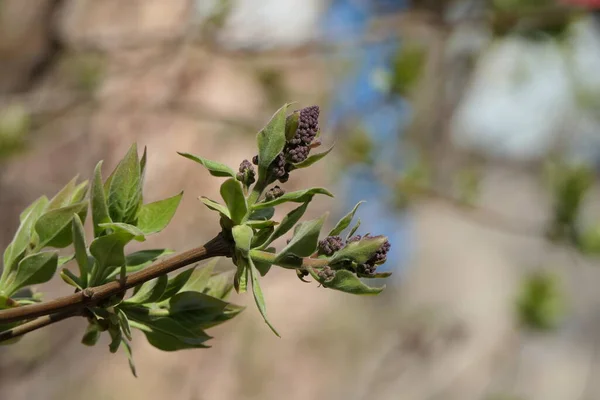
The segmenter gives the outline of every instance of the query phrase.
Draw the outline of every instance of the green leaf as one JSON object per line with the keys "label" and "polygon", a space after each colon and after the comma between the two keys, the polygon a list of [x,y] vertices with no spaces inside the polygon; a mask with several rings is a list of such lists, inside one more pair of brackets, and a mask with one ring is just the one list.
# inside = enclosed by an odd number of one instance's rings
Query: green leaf
{"label": "green leaf", "polygon": [[123,339],[122,337],[122,333],[119,327],[117,326],[110,326],[108,330],[109,333],[112,339],[110,344],[109,345],[109,351],[112,353],[116,353],[116,352],[120,346]]}
{"label": "green leaf", "polygon": [[[191,336],[193,337],[173,336],[160,331],[150,330],[142,330],[150,344],[160,350],[172,352],[173,351],[196,348],[209,348],[205,345],[203,343],[211,338],[208,335],[199,337]],[[139,329],[142,325],[136,322],[131,325]]]}
{"label": "green leaf", "polygon": [[75,214],[72,221],[73,242],[75,253],[75,258],[79,268],[81,282],[82,286],[87,288],[89,267],[88,260],[88,255],[86,246],[86,242],[83,224],[82,224],[81,220],[77,214]]}
{"label": "green leaf", "polygon": [[300,257],[307,257],[314,253],[316,249],[321,228],[328,214],[326,214],[319,218],[298,224],[295,230],[294,235],[288,244],[279,254],[276,258],[276,262],[282,260],[289,255],[294,255]]}
{"label": "green leaf", "polygon": [[61,208],[67,206],[71,204],[71,199],[76,187],[75,183],[79,177],[75,177],[49,201],[48,205],[47,210],[51,210]]}
{"label": "green leaf", "polygon": [[58,266],[62,266],[66,264],[74,259],[74,254],[71,255],[59,256],[58,261]]}
{"label": "green leaf", "polygon": [[275,228],[271,226],[271,227],[264,228],[258,231],[253,238],[251,247],[254,248],[260,247],[259,248],[263,247],[263,245],[268,244],[267,242],[273,233],[275,229]]}
{"label": "green leaf", "polygon": [[[37,213],[38,217],[46,208],[49,201],[47,197],[44,195],[37,199],[32,203],[24,210],[21,212],[19,217],[20,223],[23,223],[27,217],[31,212],[32,211],[37,208],[38,209]],[[44,204],[42,205],[44,206],[40,206],[40,203]]]}
{"label": "green leaf", "polygon": [[[253,260],[255,266],[258,271],[260,272],[261,276],[265,276],[271,268],[272,264],[268,262],[264,261]],[[274,247],[272,247],[265,250],[267,252],[275,254],[276,250]]]}
{"label": "green leaf", "polygon": [[167,287],[168,281],[168,275],[163,275],[151,280],[146,282],[140,286],[138,291],[130,298],[122,302],[125,304],[143,304],[157,302],[161,298]]}
{"label": "green leaf", "polygon": [[337,270],[335,273],[335,277],[330,281],[326,282],[320,278],[315,270],[311,268],[307,268],[313,278],[324,286],[324,287],[356,295],[376,295],[382,292],[385,288],[385,286],[376,288],[365,285],[358,277],[348,270]]}
{"label": "green leaf", "polygon": [[294,169],[300,169],[309,167],[319,161],[326,156],[333,150],[334,146],[332,145],[329,149],[321,153],[313,154],[311,155],[303,161],[299,163],[293,164]]}
{"label": "green leaf", "polygon": [[95,166],[94,177],[91,187],[91,203],[92,217],[94,228],[94,236],[97,237],[101,235],[104,230],[100,226],[100,224],[112,222],[109,214],[105,192],[103,187],[101,171],[102,161],[101,161]]}
{"label": "green leaf", "polygon": [[274,231],[267,241],[263,242],[263,244],[259,247],[263,248],[267,246],[274,241],[280,237],[284,235],[295,226],[300,219],[304,214],[307,209],[309,202],[305,202],[304,204],[288,213],[282,220],[280,224],[276,227]]}
{"label": "green leaf", "polygon": [[239,224],[245,218],[247,211],[247,205],[246,201],[241,183],[235,179],[227,179],[221,186],[220,193],[229,211],[230,217],[235,224]]}
{"label": "green leaf", "polygon": [[254,221],[250,220],[244,223],[254,229],[262,229],[276,226],[279,224],[275,221],[271,220],[264,220]]}
{"label": "green leaf", "polygon": [[193,337],[197,335],[204,338],[208,337],[203,330],[229,320],[243,310],[243,308],[199,292],[180,292],[169,301],[167,308],[146,308],[138,306],[125,308],[130,320],[143,323],[146,327],[144,331],[153,330],[180,337]]}
{"label": "green leaf", "polygon": [[57,252],[43,252],[30,255],[24,258],[20,261],[16,270],[7,276],[5,293],[9,296],[21,288],[31,285],[44,283],[50,280],[56,271],[58,260],[58,256]]}
{"label": "green leaf", "polygon": [[[174,250],[164,249],[151,249],[132,253],[126,256],[126,270],[127,274],[139,271],[150,265],[155,262],[159,258],[174,253]],[[119,273],[119,271],[115,270],[107,276],[107,279],[111,279]]]}
{"label": "green leaf", "polygon": [[134,240],[142,242],[145,241],[145,234],[136,226],[124,223],[109,223],[105,223],[98,225],[105,230],[109,229],[113,231],[110,233],[116,233],[118,232],[131,234]]}
{"label": "green leaf", "polygon": [[81,220],[85,220],[87,213],[88,202],[84,201],[76,204],[48,211],[39,218],[35,225],[35,229],[39,237],[39,243],[36,247],[40,249],[46,247],[64,248],[70,245],[73,239],[72,226],[72,221],[75,214],[79,215]]}
{"label": "green leaf", "polygon": [[238,293],[244,293],[247,291],[248,273],[248,268],[244,260],[238,260],[237,270],[234,279],[234,287]]}
{"label": "green leaf", "polygon": [[359,201],[361,202],[357,203],[350,213],[343,217],[329,233],[328,236],[336,236],[341,234],[350,224],[351,223],[358,208],[364,201]]}
{"label": "green leaf", "polygon": [[4,253],[4,268],[0,282],[4,281],[5,277],[14,270],[18,262],[23,255],[30,243],[34,225],[39,217],[43,212],[47,205],[48,199],[44,196],[39,198],[20,215],[21,223],[12,241],[6,249]]}
{"label": "green leaf", "polygon": [[253,229],[246,225],[238,225],[233,227],[232,232],[233,237],[236,245],[236,248],[242,252],[242,254],[247,256],[248,252],[250,249],[253,236]]}
{"label": "green leaf", "polygon": [[140,165],[137,152],[137,145],[133,144],[125,156],[119,163],[115,170],[109,186],[107,198],[109,214],[113,222],[118,222],[133,223],[137,214],[141,196],[142,194]]}
{"label": "green leaf", "polygon": [[317,194],[322,194],[326,195],[330,197],[334,197],[330,192],[323,188],[313,188],[309,189],[286,193],[282,196],[273,200],[264,202],[258,203],[253,206],[253,209],[260,209],[268,207],[272,207],[286,202],[291,202],[302,203],[311,201],[313,196]]}
{"label": "green leaf", "polygon": [[169,223],[173,217],[180,203],[183,193],[183,191],[172,197],[159,201],[143,205],[140,210],[137,218],[137,225],[139,229],[147,235],[157,233],[163,230]]}
{"label": "green leaf", "polygon": [[72,194],[70,199],[69,204],[72,204],[80,202],[85,198],[86,194],[87,194],[89,181],[86,180],[76,186]]}
{"label": "green leaf", "polygon": [[132,234],[125,232],[118,232],[97,238],[90,244],[90,252],[96,261],[90,284],[91,285],[98,283],[111,272],[113,272],[113,268],[125,265],[126,261],[124,253],[124,248],[133,238]]}
{"label": "green leaf", "polygon": [[184,292],[188,291],[201,292],[205,291],[210,281],[210,278],[214,268],[219,259],[215,258],[201,267],[193,269],[190,277],[184,285],[179,292]]}
{"label": "green leaf", "polygon": [[194,155],[187,153],[178,152],[178,154],[182,156],[198,163],[202,165],[207,168],[209,172],[212,176],[221,177],[231,177],[235,178],[236,174],[233,169],[223,164],[213,161]]}
{"label": "green leaf", "polygon": [[356,224],[355,225],[350,231],[346,237],[346,241],[351,237],[353,236],[360,226],[361,225],[361,221],[362,220],[358,219]]}
{"label": "green leaf", "polygon": [[250,272],[252,283],[252,288],[255,301],[260,312],[265,322],[274,333],[279,337],[281,337],[277,331],[269,321],[266,312],[266,307],[263,294],[259,284],[258,275],[259,273],[254,264],[252,259],[248,259],[249,264],[250,268]]}
{"label": "green leaf", "polygon": [[87,346],[94,346],[98,341],[101,335],[101,331],[100,327],[96,324],[89,323],[85,333],[82,338],[81,343]]}
{"label": "green leaf", "polygon": [[229,294],[233,288],[233,281],[232,276],[234,275],[232,271],[228,271],[220,273],[211,276],[206,287],[201,291],[210,296],[221,299],[225,299]]}
{"label": "green leaf", "polygon": [[258,221],[269,220],[273,217],[275,212],[275,208],[273,207],[265,207],[267,208],[263,208],[256,210],[254,210],[250,215],[248,219],[251,221]]}
{"label": "green leaf", "polygon": [[231,217],[228,208],[220,204],[219,203],[207,198],[207,197],[202,196],[198,198],[210,209],[218,212],[222,215],[229,219],[231,219]]}
{"label": "green leaf", "polygon": [[162,302],[168,300],[181,290],[186,284],[189,280],[194,272],[195,268],[192,268],[187,270],[180,273],[174,277],[169,279],[166,287],[161,297],[157,302]]}
{"label": "green leaf", "polygon": [[65,268],[61,270],[60,275],[61,279],[66,283],[76,288],[81,290],[84,286],[82,284],[81,280],[76,276],[69,270]]}
{"label": "green leaf", "polygon": [[130,344],[126,341],[124,339],[121,343],[128,358],[129,366],[133,376],[137,378],[136,368],[133,359],[132,350]]}
{"label": "green leaf", "polygon": [[257,137],[258,153],[259,181],[265,181],[268,171],[270,165],[273,161],[283,149],[286,141],[285,134],[285,128],[287,111],[289,104],[284,104],[273,116],[268,124],[258,133]]}
{"label": "green leaf", "polygon": [[368,261],[377,251],[384,244],[387,239],[385,236],[374,237],[364,238],[359,241],[349,243],[343,248],[335,253],[330,259],[330,264],[332,265],[342,261],[352,261],[358,264],[362,264]]}
{"label": "green leaf", "polygon": [[119,324],[123,333],[127,339],[131,341],[132,340],[131,329],[129,323],[129,321],[125,313],[121,308],[117,309],[117,316],[119,320]]}

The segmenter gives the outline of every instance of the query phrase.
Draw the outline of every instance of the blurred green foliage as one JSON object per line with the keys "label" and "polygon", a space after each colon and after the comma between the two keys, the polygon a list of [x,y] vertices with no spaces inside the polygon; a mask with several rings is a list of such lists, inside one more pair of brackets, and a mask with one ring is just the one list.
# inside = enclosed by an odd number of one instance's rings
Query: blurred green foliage
{"label": "blurred green foliage", "polygon": [[427,57],[427,52],[425,46],[412,43],[405,43],[399,50],[393,59],[392,68],[392,72],[389,84],[389,91],[394,94],[398,94],[404,96],[411,94],[422,75]]}
{"label": "blurred green foliage", "polygon": [[31,119],[29,114],[22,106],[16,105],[11,105],[0,111],[0,159],[4,158],[13,154],[24,147],[26,137],[31,125]]}
{"label": "blurred green foliage", "polygon": [[519,321],[521,325],[536,330],[550,330],[556,328],[564,316],[565,310],[565,301],[558,277],[551,273],[543,271],[537,271],[524,278],[522,283],[520,293],[517,302]]}
{"label": "blurred green foliage", "polygon": [[352,130],[348,132],[348,136],[340,143],[339,148],[341,153],[342,159],[346,165],[359,164],[373,164],[373,154],[374,144],[368,132],[361,125],[355,125]]}

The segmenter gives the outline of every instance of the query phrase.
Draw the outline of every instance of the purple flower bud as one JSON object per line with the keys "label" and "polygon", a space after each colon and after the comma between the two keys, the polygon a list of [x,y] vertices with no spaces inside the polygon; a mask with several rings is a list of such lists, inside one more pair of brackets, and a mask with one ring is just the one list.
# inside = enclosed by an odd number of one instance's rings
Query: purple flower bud
{"label": "purple flower bud", "polygon": [[339,236],[329,236],[319,241],[318,246],[318,253],[322,255],[330,256],[332,255],[343,247],[343,239]]}
{"label": "purple flower bud", "polygon": [[278,198],[282,196],[286,193],[283,189],[278,186],[274,186],[273,188],[269,189],[265,195],[265,197],[266,201],[270,201]]}

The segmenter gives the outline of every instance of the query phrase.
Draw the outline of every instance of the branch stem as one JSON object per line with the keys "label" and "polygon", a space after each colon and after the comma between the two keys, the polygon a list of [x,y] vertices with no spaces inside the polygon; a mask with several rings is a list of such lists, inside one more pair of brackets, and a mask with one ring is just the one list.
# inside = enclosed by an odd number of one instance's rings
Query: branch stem
{"label": "branch stem", "polygon": [[73,315],[78,313],[83,309],[94,305],[114,295],[122,293],[129,289],[178,269],[205,259],[221,256],[231,256],[231,246],[220,234],[204,245],[187,251],[164,260],[157,262],[145,269],[127,276],[123,281],[115,280],[100,286],[88,288],[74,294],[46,302],[37,304],[16,307],[0,311],[0,324],[21,321],[42,316],[51,316],[58,313],[65,313]]}

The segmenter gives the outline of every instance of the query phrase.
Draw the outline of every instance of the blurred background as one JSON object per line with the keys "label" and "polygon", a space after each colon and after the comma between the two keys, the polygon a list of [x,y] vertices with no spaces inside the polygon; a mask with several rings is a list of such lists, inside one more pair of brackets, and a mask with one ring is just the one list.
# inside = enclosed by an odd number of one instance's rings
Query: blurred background
{"label": "blurred background", "polygon": [[[393,248],[385,268],[393,273],[383,294],[374,298],[358,298],[301,283],[290,270],[273,271],[262,284],[272,321],[282,335],[282,340],[270,333],[254,307],[212,331],[211,349],[164,353],[150,346],[141,335],[134,336],[133,347],[139,378],[131,377],[124,354],[107,352],[108,337],[91,349],[80,344],[86,321],[70,320],[31,334],[16,345],[0,349],[0,399],[226,399],[581,400],[600,399],[600,251],[600,208],[597,201],[600,152],[600,0],[0,0],[0,249],[10,242],[18,223],[18,213],[41,194],[52,195],[76,174],[88,179],[98,159],[111,171],[133,141],[149,149],[145,194],[150,202],[185,190],[186,194],[171,226],[139,247],[187,249],[211,239],[219,228],[214,216],[195,199],[201,195],[216,198],[220,182],[175,152],[188,151],[235,166],[255,154],[255,134],[284,102],[297,101],[297,106],[320,105],[323,142],[336,145],[327,161],[293,174],[285,189],[324,185],[337,194],[336,199],[315,199],[306,219],[331,210],[330,226],[360,200],[361,232],[388,234]],[[70,293],[58,278],[43,287],[47,299]],[[250,296],[232,296],[233,303],[252,305]],[[219,268],[232,268],[230,261],[221,260]]]}

